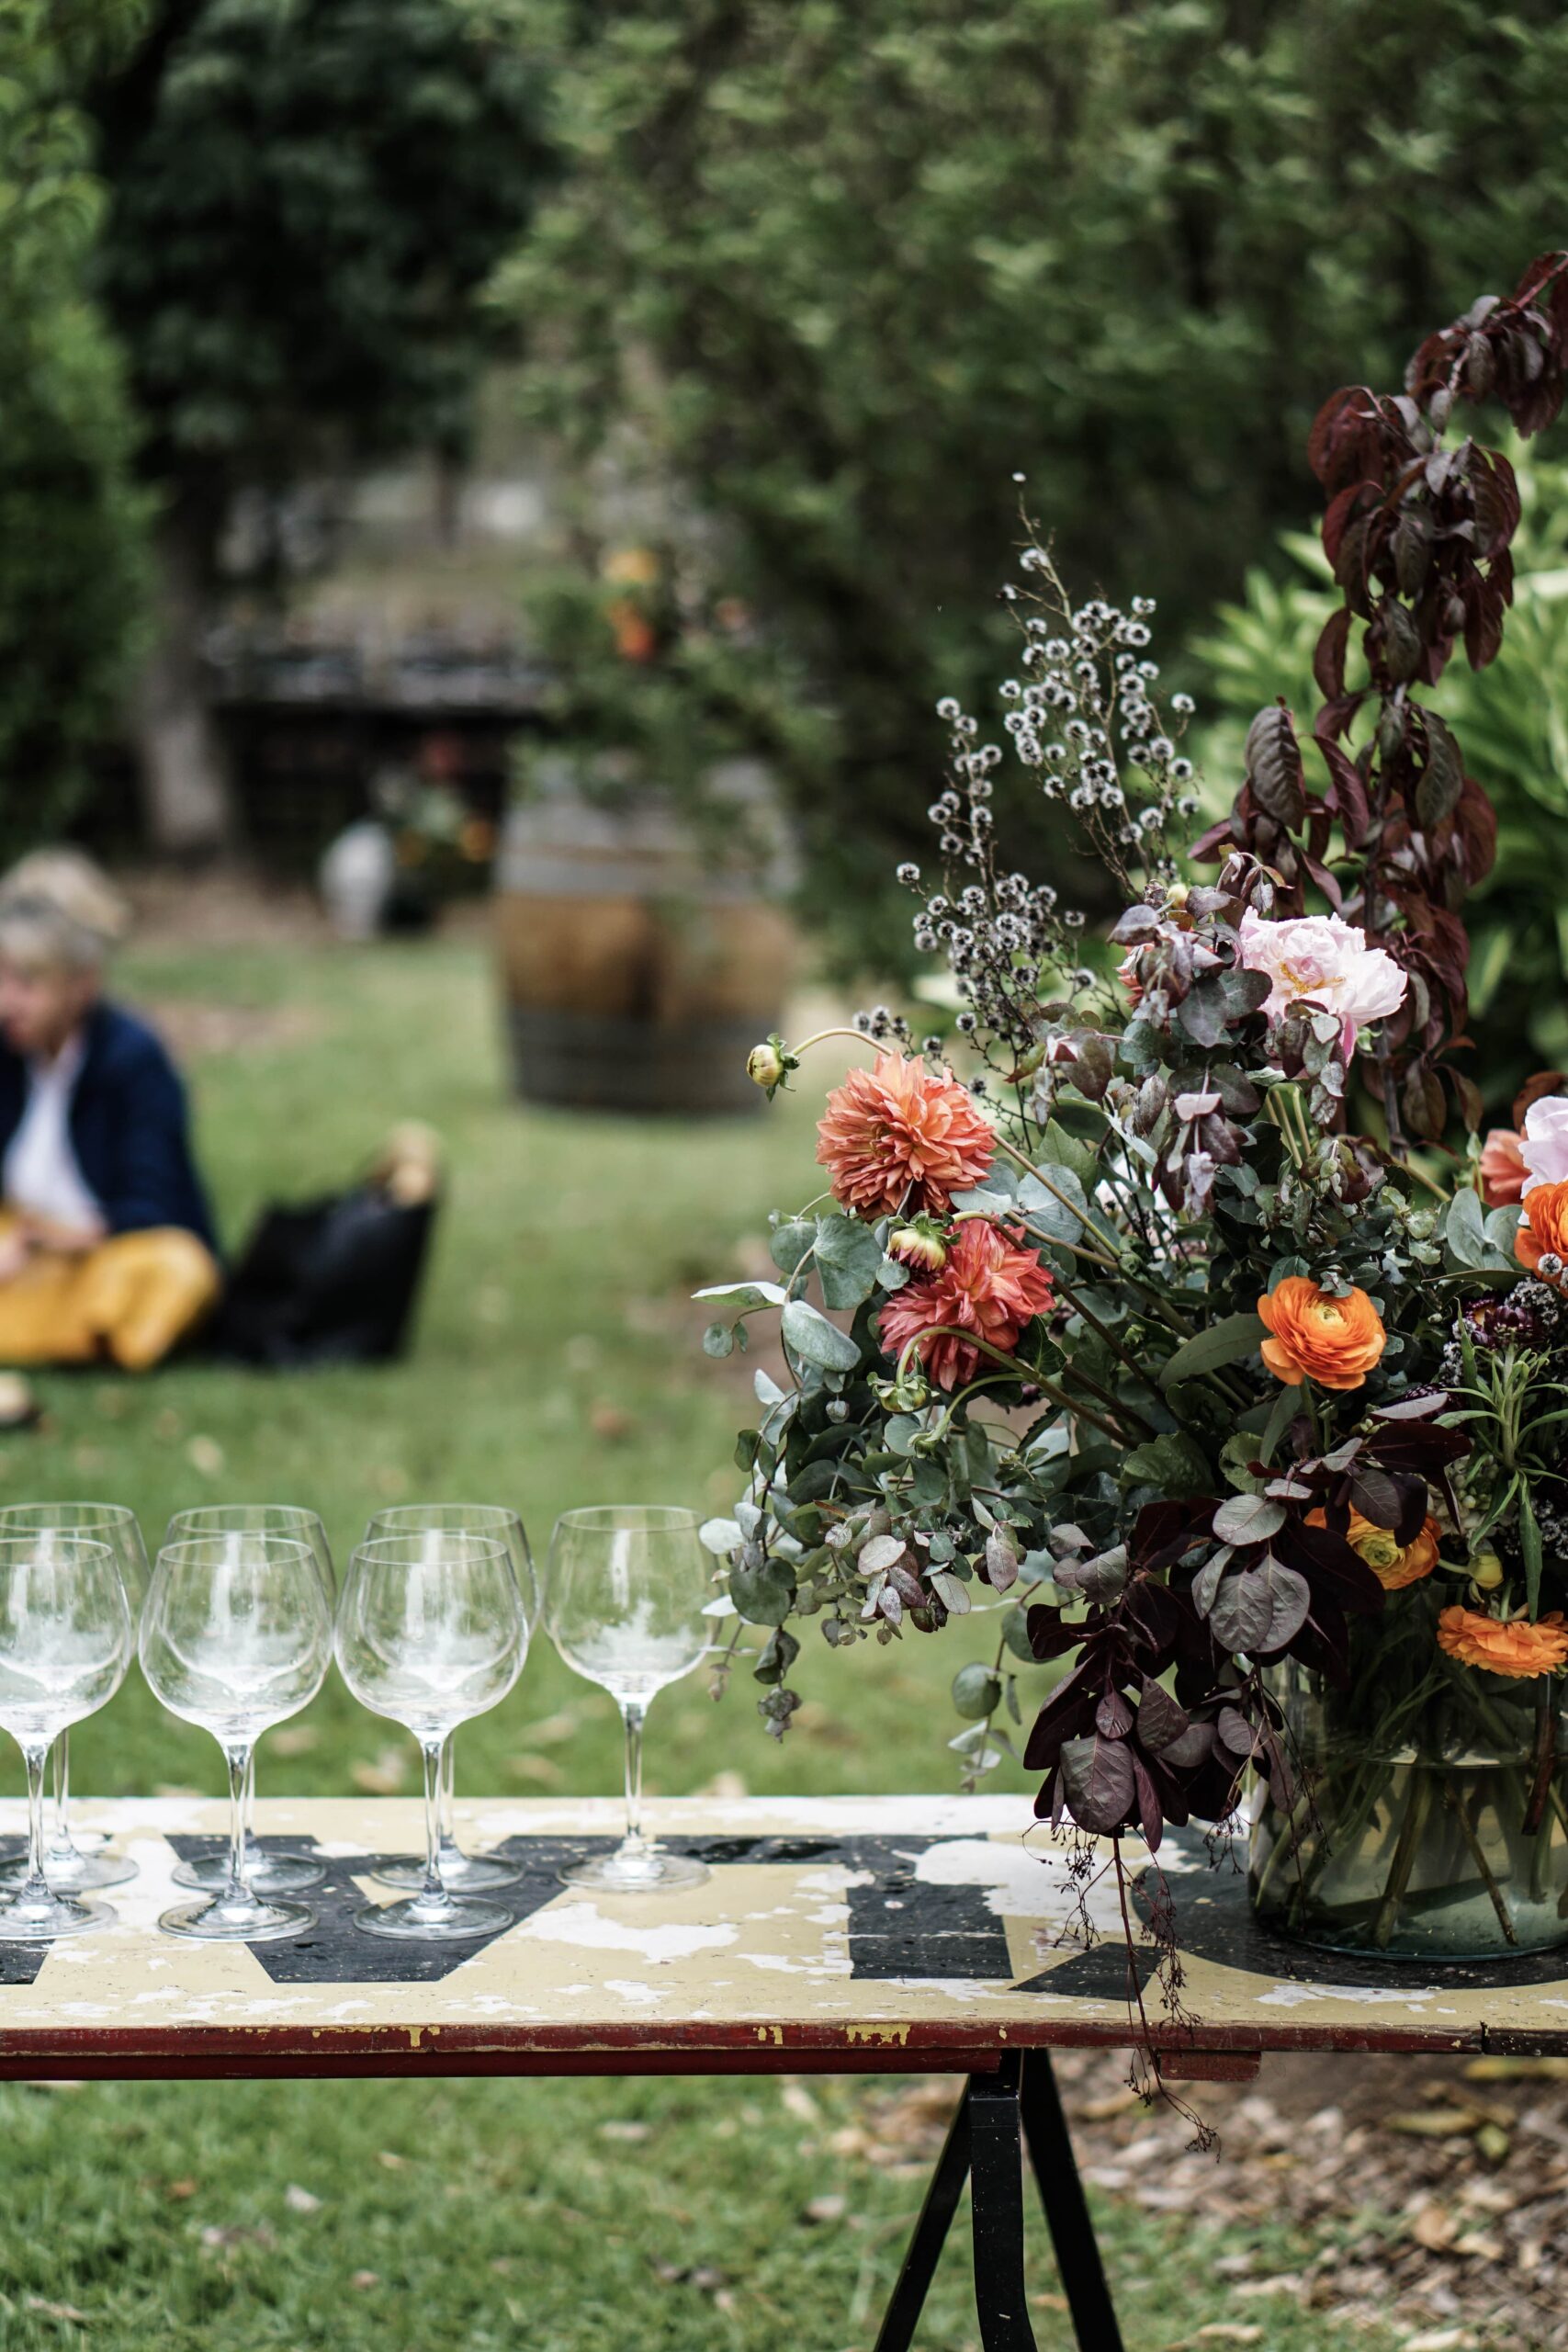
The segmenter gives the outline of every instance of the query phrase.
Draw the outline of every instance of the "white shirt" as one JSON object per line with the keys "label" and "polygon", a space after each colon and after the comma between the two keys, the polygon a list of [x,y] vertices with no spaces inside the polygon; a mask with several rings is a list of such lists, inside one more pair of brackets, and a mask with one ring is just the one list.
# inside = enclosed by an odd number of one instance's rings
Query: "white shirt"
{"label": "white shirt", "polygon": [[6,1204],[70,1227],[89,1227],[102,1223],[101,1207],[85,1180],[69,1136],[69,1111],[85,1050],[82,1038],[73,1036],[52,1060],[29,1059],[28,1092],[21,1118],[5,1154],[0,1178]]}

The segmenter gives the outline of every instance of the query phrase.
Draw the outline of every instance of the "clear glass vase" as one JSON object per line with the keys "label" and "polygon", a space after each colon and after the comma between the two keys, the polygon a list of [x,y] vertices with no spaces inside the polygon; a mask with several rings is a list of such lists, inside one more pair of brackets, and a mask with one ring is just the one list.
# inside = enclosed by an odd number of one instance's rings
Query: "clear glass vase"
{"label": "clear glass vase", "polygon": [[1381,1704],[1370,1704],[1364,1673],[1348,1693],[1335,1690],[1293,1661],[1275,1668],[1270,1687],[1283,1712],[1285,1746],[1300,1785],[1291,1810],[1279,1808],[1261,1786],[1255,1794],[1248,1887],[1256,1915],[1276,1929],[1321,1948],[1415,1962],[1499,1961],[1568,1944],[1568,1744],[1558,1690],[1551,1684],[1479,1675],[1438,1674],[1406,1704],[1389,1703],[1390,1678]]}

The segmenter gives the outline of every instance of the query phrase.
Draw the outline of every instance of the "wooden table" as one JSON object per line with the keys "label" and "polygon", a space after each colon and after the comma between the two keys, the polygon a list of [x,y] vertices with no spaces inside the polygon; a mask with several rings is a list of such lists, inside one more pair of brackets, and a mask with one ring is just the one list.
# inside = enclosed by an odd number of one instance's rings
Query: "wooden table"
{"label": "wooden table", "polygon": [[[650,1826],[712,1867],[704,1885],[660,1896],[611,1896],[562,1884],[561,1865],[615,1842],[620,1809],[612,1802],[476,1802],[458,1806],[462,1838],[521,1860],[509,1930],[477,1943],[407,1945],[363,1936],[351,1922],[357,1904],[393,1898],[368,1877],[376,1860],[418,1847],[420,1811],[412,1801],[264,1802],[257,1820],[265,1843],[315,1849],[328,1867],[314,1931],[295,1942],[207,1947],[159,1935],[156,1915],[182,1896],[170,1879],[176,1860],[212,1849],[224,1809],[197,1799],[77,1803],[82,1823],[110,1830],[139,1864],[138,1879],[111,1892],[118,1925],[47,1949],[0,1946],[0,2077],[922,2072],[962,2074],[968,2081],[877,2342],[877,2352],[906,2352],[965,2177],[972,2179],[976,2291],[985,2352],[1032,2352],[1024,2291],[1021,2129],[1037,2179],[1083,2352],[1118,2352],[1120,2338],[1049,2064],[1052,2047],[1129,2045],[1127,1967],[1109,1883],[1089,1899],[1106,1939],[1089,1950],[1065,1939],[1074,1906],[1062,1856],[1018,1797],[677,1800],[650,1806]],[[1251,1919],[1238,1871],[1210,1866],[1201,1843],[1179,1841],[1163,1858],[1178,1895],[1190,2021],[1170,2018],[1152,1983],[1145,1991],[1167,2072],[1190,2077],[1245,2075],[1272,2051],[1568,2051],[1568,1954],[1437,1973],[1328,1957],[1265,1935]],[[20,1833],[21,1809],[0,1804],[0,1832]]]}

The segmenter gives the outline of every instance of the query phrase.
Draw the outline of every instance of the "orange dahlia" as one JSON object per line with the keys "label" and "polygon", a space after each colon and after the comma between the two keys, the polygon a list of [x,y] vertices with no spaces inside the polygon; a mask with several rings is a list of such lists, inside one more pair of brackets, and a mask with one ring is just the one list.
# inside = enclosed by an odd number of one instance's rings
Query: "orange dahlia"
{"label": "orange dahlia", "polygon": [[[1437,1563],[1441,1532],[1436,1520],[1428,1514],[1416,1538],[1408,1545],[1401,1547],[1393,1531],[1375,1524],[1352,1507],[1345,1537],[1387,1591],[1399,1590],[1430,1575]],[[1309,1512],[1306,1524],[1324,1527],[1327,1522],[1324,1510]]]}
{"label": "orange dahlia", "polygon": [[[1525,1193],[1521,1204],[1527,1222],[1521,1225],[1515,1239],[1516,1254],[1520,1263],[1532,1272],[1539,1272],[1540,1259],[1550,1253],[1568,1261],[1568,1180],[1537,1184]],[[1561,1280],[1560,1275],[1549,1279]]]}
{"label": "orange dahlia", "polygon": [[919,1061],[887,1053],[879,1057],[874,1070],[855,1069],[829,1095],[826,1113],[818,1126],[818,1162],[829,1171],[832,1193],[847,1209],[864,1215],[946,1209],[953,1193],[976,1185],[990,1165],[996,1149],[993,1133],[965,1089],[946,1072],[931,1072]]}
{"label": "orange dahlia", "polygon": [[1525,1620],[1501,1621],[1454,1604],[1441,1611],[1436,1637],[1442,1650],[1459,1662],[1506,1677],[1527,1679],[1559,1670],[1568,1662],[1568,1625],[1560,1611],[1533,1623]]}
{"label": "orange dahlia", "polygon": [[1257,1311],[1271,1334],[1260,1350],[1266,1366],[1283,1383],[1294,1385],[1309,1378],[1324,1388],[1345,1391],[1359,1388],[1383,1351],[1387,1333],[1369,1295],[1356,1287],[1341,1296],[1328,1295],[1307,1277],[1287,1276],[1257,1302]]}
{"label": "orange dahlia", "polygon": [[1022,1235],[977,1217],[961,1222],[941,1272],[927,1280],[911,1281],[883,1307],[878,1327],[885,1348],[895,1357],[921,1332],[931,1332],[916,1351],[927,1373],[946,1391],[969,1382],[982,1363],[980,1352],[961,1335],[970,1331],[1004,1354],[1011,1353],[1026,1323],[1054,1304],[1053,1277],[1032,1250],[1019,1246]]}

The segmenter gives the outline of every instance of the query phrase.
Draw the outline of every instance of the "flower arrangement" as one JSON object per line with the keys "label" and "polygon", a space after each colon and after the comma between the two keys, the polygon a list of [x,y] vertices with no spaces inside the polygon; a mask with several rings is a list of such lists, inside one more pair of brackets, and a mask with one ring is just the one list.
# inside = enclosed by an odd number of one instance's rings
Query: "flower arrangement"
{"label": "flower arrangement", "polygon": [[[1465,403],[1495,396],[1526,434],[1556,414],[1568,366],[1568,254],[1554,255],[1421,347],[1400,396],[1336,392],[1311,438],[1343,603],[1318,648],[1323,707],[1306,738],[1282,703],[1257,715],[1234,808],[1182,857],[1179,832],[1197,807],[1179,734],[1191,705],[1157,708],[1147,603],[1071,605],[1036,531],[1021,555],[1019,673],[999,687],[1013,767],[1073,814],[1125,898],[1106,954],[1051,886],[1008,869],[998,852],[993,790],[1008,752],[951,700],[952,778],[932,806],[941,885],[906,865],[919,949],[945,956],[962,1003],[953,1044],[880,1007],[857,1022],[878,1056],[829,1095],[818,1144],[832,1202],[773,1222],[777,1279],[705,1292],[725,1306],[705,1344],[727,1354],[754,1315],[779,1313],[789,1385],[757,1375],[760,1419],[739,1443],[747,1485],[732,1518],[709,1525],[739,1621],[766,1629],[754,1668],[769,1728],[786,1729],[806,1620],[834,1649],[936,1634],[953,1618],[997,1607],[996,1657],[956,1676],[957,1749],[971,1785],[1013,1750],[1021,1669],[1054,1670],[1021,1749],[1084,1883],[1114,1871],[1129,1934],[1153,1937],[1176,2000],[1173,1909],[1156,1861],[1133,1894],[1127,1841],[1157,1854],[1166,1824],[1229,1824],[1254,1782],[1253,1895],[1287,1928],[1397,1953],[1568,1939],[1568,1798],[1559,1760],[1559,1694],[1568,1645],[1568,1080],[1551,1074],[1520,1108],[1517,1136],[1478,1140],[1479,1098],[1463,1068],[1467,939],[1458,909],[1490,856],[1490,808],[1428,700],[1458,641],[1479,667],[1499,645],[1517,503],[1506,458],[1448,431]],[[803,1056],[773,1037],[752,1055],[751,1074],[773,1092]],[[1369,685],[1344,691],[1348,633],[1359,625]]]}

